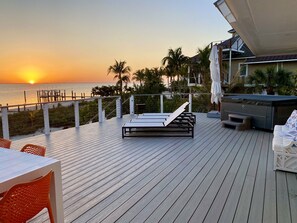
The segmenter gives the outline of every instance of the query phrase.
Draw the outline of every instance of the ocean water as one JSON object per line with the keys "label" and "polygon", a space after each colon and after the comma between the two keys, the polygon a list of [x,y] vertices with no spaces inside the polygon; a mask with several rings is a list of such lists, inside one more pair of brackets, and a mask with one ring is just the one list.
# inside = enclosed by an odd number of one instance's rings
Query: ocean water
{"label": "ocean water", "polygon": [[61,90],[62,92],[66,91],[66,95],[71,95],[72,91],[76,93],[77,97],[83,93],[87,96],[90,96],[92,88],[96,86],[109,85],[113,85],[113,83],[53,83],[49,84],[0,84],[0,105],[12,105],[25,104],[24,91],[26,92],[26,104],[33,103],[37,103],[37,90]]}

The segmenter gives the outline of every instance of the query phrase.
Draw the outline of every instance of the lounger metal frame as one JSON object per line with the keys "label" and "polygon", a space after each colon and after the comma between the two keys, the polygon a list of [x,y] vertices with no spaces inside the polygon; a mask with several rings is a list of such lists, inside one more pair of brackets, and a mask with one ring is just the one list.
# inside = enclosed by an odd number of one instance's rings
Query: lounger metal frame
{"label": "lounger metal frame", "polygon": [[[194,138],[194,126],[189,122],[172,122],[172,123],[166,126],[144,126],[146,125],[140,126],[129,127],[123,126],[122,129],[122,138],[127,137],[153,137],[151,136],[158,137],[190,137]],[[138,123],[141,124],[145,124],[143,123]]]}

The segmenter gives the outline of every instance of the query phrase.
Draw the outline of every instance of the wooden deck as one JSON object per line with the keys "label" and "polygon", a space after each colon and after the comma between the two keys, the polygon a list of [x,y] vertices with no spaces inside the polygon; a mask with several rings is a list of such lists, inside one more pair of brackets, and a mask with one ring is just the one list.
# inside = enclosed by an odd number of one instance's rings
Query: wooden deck
{"label": "wooden deck", "polygon": [[[42,135],[14,141],[11,147],[20,148],[26,143],[44,144],[47,148],[47,156],[61,160],[62,164],[65,222],[165,222],[203,222],[216,223],[243,222],[292,223],[297,222],[297,183],[296,174],[277,171],[273,171],[273,154],[271,149],[272,133],[254,130],[250,130],[241,132],[221,127],[220,120],[207,118],[205,114],[197,114],[197,120],[194,139],[190,138],[121,138],[121,125],[128,117],[121,119],[113,119],[101,124],[96,123],[82,126],[78,129],[73,128],[55,132],[47,137]],[[47,213],[39,216],[34,222],[47,221]]]}

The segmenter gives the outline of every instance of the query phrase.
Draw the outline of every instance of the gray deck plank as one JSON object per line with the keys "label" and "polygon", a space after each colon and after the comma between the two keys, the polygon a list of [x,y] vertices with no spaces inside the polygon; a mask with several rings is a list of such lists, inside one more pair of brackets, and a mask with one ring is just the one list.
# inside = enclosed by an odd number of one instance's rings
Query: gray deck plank
{"label": "gray deck plank", "polygon": [[231,189],[226,201],[220,217],[219,222],[223,223],[226,222],[233,222],[234,217],[236,210],[240,197],[244,183],[245,179],[252,156],[254,152],[255,147],[255,143],[258,136],[255,130],[252,134],[251,138],[248,138],[248,140],[246,143],[247,147],[248,147],[243,159],[243,160],[237,174]]}
{"label": "gray deck plank", "polygon": [[[155,185],[159,183],[167,174],[172,172],[178,166],[179,162],[175,161],[177,162],[174,163],[160,175],[152,181],[147,184],[140,190],[119,207],[118,208],[118,204],[116,207],[112,207],[109,211],[111,215],[106,218],[105,221],[109,221],[112,222],[113,220],[109,220],[112,218],[114,219],[114,221],[127,211],[128,210],[130,209],[131,205],[133,205],[137,203],[137,206],[141,206],[137,201],[141,198],[144,200],[142,197],[146,195],[147,191],[154,189]],[[204,143],[204,141],[207,141],[207,138],[203,137],[198,143],[194,143],[187,148],[188,152],[188,156],[187,154],[181,154],[183,155],[178,159],[182,159],[181,162],[185,162],[183,157],[184,155],[187,157],[186,158],[193,154],[195,152],[201,152],[197,149],[199,148],[199,144]],[[99,221],[100,219],[104,219],[105,216],[99,213],[100,216],[93,218]],[[193,150],[194,146],[198,148]],[[131,211],[129,211],[129,213],[134,213]],[[180,147],[184,149],[184,146]]]}
{"label": "gray deck plank", "polygon": [[[156,193],[156,195],[151,199],[147,198],[145,202],[150,201],[140,212],[135,216],[131,222],[138,222],[149,217],[156,209],[157,207],[160,211],[161,210],[159,206],[163,201],[166,197],[168,197],[179,184],[184,184],[183,187],[189,184],[189,180],[192,181],[192,180],[195,175],[195,173],[199,172],[201,169],[201,163],[198,163],[202,160],[198,157],[195,158],[198,158],[192,161],[195,161],[187,165],[184,172],[179,173],[170,184],[165,187],[164,188],[161,192],[162,193]],[[206,158],[208,157],[210,158],[210,152],[212,148],[216,146],[217,143],[214,140],[213,143],[209,143],[208,147],[206,147],[206,150],[209,150],[208,154],[204,158],[203,156],[203,160],[202,165],[205,165],[205,161],[210,160]],[[190,178],[185,178],[191,171],[192,175]],[[153,220],[147,219],[148,223],[149,221],[153,222],[156,220]],[[199,165],[195,165],[195,163],[197,164]]]}
{"label": "gray deck plank", "polygon": [[241,148],[234,161],[232,165],[219,190],[210,208],[209,209],[207,214],[204,220],[204,222],[218,222],[222,211],[224,207],[231,190],[237,175],[238,174],[240,165],[242,165],[243,159],[249,147],[248,146],[249,144],[243,142],[247,142],[252,139],[253,133],[253,131],[249,131],[249,134],[245,134],[245,139],[240,146],[241,146]]}
{"label": "gray deck plank", "polygon": [[282,173],[284,172],[277,171],[276,175],[277,183],[277,214],[278,222],[282,222],[291,223],[291,214],[289,198],[287,182],[286,174]]}
{"label": "gray deck plank", "polygon": [[[165,203],[161,206],[162,209],[166,208],[167,210],[162,213],[160,210],[155,213],[160,216],[158,217],[163,217],[160,221],[167,222],[172,222],[176,217],[185,204],[186,204],[187,200],[191,194],[189,191],[194,191],[196,187],[200,184],[207,175],[210,169],[213,165],[214,160],[218,159],[219,154],[216,154],[216,150],[219,146],[216,147],[214,146],[207,155],[208,155],[207,159],[202,160],[206,163],[202,163],[202,166],[198,169],[196,174],[194,173],[191,174],[189,179],[187,179],[188,183],[188,185],[186,184],[182,184],[174,191],[173,195],[177,197],[171,196],[167,198]],[[182,190],[180,192],[179,190],[181,186]],[[175,214],[171,216],[171,212]],[[224,136],[223,140],[226,139]]]}
{"label": "gray deck plank", "polygon": [[288,190],[289,195],[290,209],[292,210],[291,213],[291,218],[292,222],[297,222],[297,187],[297,183],[296,174],[288,173],[286,174],[287,178]]}
{"label": "gray deck plank", "polygon": [[[104,197],[107,196],[106,190],[110,191],[112,194],[117,188],[121,187],[123,183],[128,182],[134,177],[139,174],[149,166],[154,164],[156,160],[160,159],[161,155],[165,155],[170,151],[162,151],[161,147],[157,147],[150,149],[144,146],[143,150],[151,151],[145,156],[140,157],[135,161],[140,162],[135,166],[131,159],[131,163],[127,162],[117,167],[116,176],[117,178],[113,175],[107,179],[99,177],[98,179],[94,178],[93,181],[95,182],[94,186],[93,184],[87,189],[90,193],[93,198],[92,201],[89,201],[88,198],[84,198],[80,199],[80,204],[76,207],[71,206],[67,213],[73,211],[70,218],[73,218],[73,213],[77,213],[79,215],[83,210],[83,212],[89,209],[92,204],[97,204],[98,200],[102,199],[102,196],[99,195],[104,192]],[[84,200],[87,202],[84,210],[82,205]],[[176,145],[171,144],[171,147],[177,146],[176,147],[180,146],[180,144],[175,142]],[[108,184],[104,185],[102,184],[108,181]],[[100,179],[100,181],[96,183],[97,180]],[[113,181],[109,182],[110,178]],[[84,192],[82,196],[84,197]]]}
{"label": "gray deck plank", "polygon": [[263,223],[275,223],[277,222],[276,201],[276,171],[273,170],[273,159],[272,140],[272,133],[271,135],[270,133],[268,142],[269,144],[269,149],[267,166],[266,171],[266,176],[265,195],[264,206],[263,219]]}
{"label": "gray deck plank", "polygon": [[[228,156],[223,165],[220,169],[217,176],[212,183],[205,194],[203,198],[200,202],[200,203],[199,207],[198,205],[195,211],[191,217],[190,222],[204,222],[204,220],[209,210],[212,206],[214,200],[218,194],[218,190],[222,189],[223,183],[227,175],[231,170],[232,164],[237,161],[235,161],[239,154],[244,152],[246,148],[243,144],[244,141],[246,136],[247,135],[243,134],[238,139],[231,152]],[[229,144],[230,148],[231,144]],[[216,211],[219,212],[219,210]],[[224,201],[223,199],[222,202]]]}
{"label": "gray deck plank", "polygon": [[[183,209],[188,211],[190,209],[187,207],[195,207],[194,211],[192,215],[186,215],[182,216],[183,212],[178,216],[177,221],[184,219],[188,220],[189,216],[190,216],[190,222],[203,222],[204,219],[208,211],[211,206],[213,201],[221,186],[224,179],[230,168],[232,164],[234,159],[238,153],[241,148],[242,150],[242,144],[245,138],[245,134],[241,134],[237,138],[227,145],[227,149],[224,154],[226,157],[224,161],[221,155],[222,162],[223,160],[222,166],[219,167],[216,177],[213,180],[209,185],[205,184],[206,188],[205,189],[201,188],[201,190],[198,189],[193,195],[187,206]],[[201,196],[202,192],[203,190],[203,196]]]}
{"label": "gray deck plank", "polygon": [[268,149],[269,144],[268,142],[269,138],[268,134],[264,134],[264,135],[261,148],[258,148],[261,150],[260,155],[256,178],[255,180],[254,191],[251,204],[248,222],[253,223],[259,223],[263,222],[263,208],[265,192],[265,181],[267,161],[269,148]]}
{"label": "gray deck plank", "polygon": [[244,186],[243,187],[240,198],[235,215],[234,222],[238,222],[242,223],[243,222],[247,222],[248,220],[250,209],[251,202],[253,194],[255,181],[257,172],[260,155],[262,142],[262,138],[263,134],[264,133],[260,132],[257,139],[255,143],[255,148],[247,174],[245,178]]}
{"label": "gray deck plank", "polygon": [[[271,148],[272,134],[256,130],[252,130],[240,132],[230,129],[222,128],[219,119],[206,118],[206,114],[197,113],[197,121],[194,139],[177,137],[167,138],[121,138],[121,125],[131,117],[126,116],[122,119],[112,119],[102,123],[94,123],[76,128],[71,128],[56,132],[52,132],[50,136],[41,135],[12,141],[12,148],[19,149],[25,144],[30,143],[40,144],[47,147],[46,156],[61,160],[62,168],[63,194],[65,217],[65,222],[175,222],[186,222],[190,220],[194,222],[272,222],[297,222],[297,181],[296,174],[273,170],[273,152]],[[44,211],[30,222],[48,222],[48,213]]]}
{"label": "gray deck plank", "polygon": [[230,153],[233,146],[237,141],[233,140],[234,135],[228,135],[228,139],[222,139],[223,143],[220,145],[219,143],[217,147],[215,147],[217,150],[213,156],[211,153],[211,158],[202,170],[189,185],[186,191],[180,197],[162,219],[163,222],[170,222],[174,220],[179,221],[185,221],[186,218],[190,219],[191,215],[195,209],[195,206],[192,206],[202,198],[208,187],[213,181],[228,155]]}
{"label": "gray deck plank", "polygon": [[[129,177],[127,177],[122,174],[121,177],[125,177],[123,178],[127,183],[128,181],[126,180],[131,180],[139,174],[141,173],[147,168],[153,165],[155,165],[155,162],[151,162],[149,165],[137,168],[135,168],[134,172],[133,170],[133,174],[131,173],[130,172]],[[98,201],[94,200],[95,201],[90,204],[90,202],[87,203],[87,205],[97,204],[97,202]],[[161,158],[154,158],[153,161],[156,161],[160,159]],[[117,202],[115,203],[114,204],[114,205],[118,205],[119,203]],[[100,215],[100,219],[101,218],[105,215],[101,214],[103,215]],[[120,184],[117,189],[119,189],[122,184]],[[106,209],[105,214],[109,213],[108,212]],[[100,200],[100,196],[99,198],[95,198]],[[108,189],[108,188],[109,187],[105,188]],[[113,193],[115,191],[114,189]],[[95,195],[96,197],[96,194]]]}
{"label": "gray deck plank", "polygon": [[191,170],[191,171],[183,180],[174,190],[174,191],[165,198],[164,201],[162,201],[161,205],[155,207],[155,210],[149,217],[146,221],[147,222],[157,222],[161,220],[161,219],[164,215],[171,207],[185,190],[187,189],[188,185],[196,176],[199,173],[201,169],[200,169],[196,167]]}

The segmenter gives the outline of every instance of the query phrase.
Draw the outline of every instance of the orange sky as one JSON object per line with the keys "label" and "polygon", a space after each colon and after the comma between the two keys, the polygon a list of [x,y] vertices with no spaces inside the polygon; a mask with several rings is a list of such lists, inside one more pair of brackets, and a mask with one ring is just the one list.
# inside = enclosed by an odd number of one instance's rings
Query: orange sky
{"label": "orange sky", "polygon": [[39,1],[33,0],[10,0],[0,2],[0,27],[1,31],[0,54],[0,83],[27,83],[31,81],[39,83],[70,82],[109,82],[113,80],[113,75],[107,75],[107,70],[110,65],[114,64],[114,60],[125,60],[132,69],[132,73],[138,69],[157,67],[161,66],[161,61],[167,54],[169,48],[182,47],[184,55],[191,56],[196,54],[198,47],[203,48],[212,41],[222,40],[231,37],[227,32],[230,27],[210,0],[152,0],[148,1],[126,0],[91,0],[87,1],[73,0],[54,1],[50,0]]}

